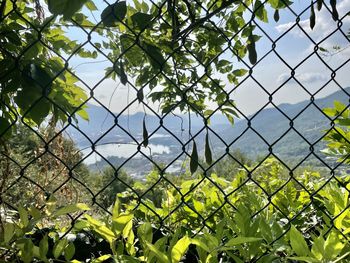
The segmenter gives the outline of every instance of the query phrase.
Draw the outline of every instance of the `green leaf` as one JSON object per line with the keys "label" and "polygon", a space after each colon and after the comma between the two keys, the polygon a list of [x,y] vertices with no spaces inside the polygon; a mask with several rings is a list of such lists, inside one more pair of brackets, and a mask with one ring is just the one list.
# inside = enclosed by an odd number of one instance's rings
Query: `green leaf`
{"label": "green leaf", "polygon": [[24,246],[22,250],[21,256],[22,260],[24,263],[28,263],[32,262],[33,258],[34,251],[34,245],[31,239],[25,239],[24,242]]}
{"label": "green leaf", "polygon": [[310,23],[310,28],[313,29],[315,25],[315,21],[316,19],[314,7],[313,1],[312,0],[311,4],[310,19],[309,17]]}
{"label": "green leaf", "polygon": [[47,234],[46,234],[39,243],[39,251],[40,257],[42,260],[46,259],[46,256],[48,252],[49,246],[48,242],[48,238]]}
{"label": "green leaf", "polygon": [[328,236],[325,242],[324,247],[325,251],[326,259],[330,260],[330,261],[335,259],[341,252],[345,246],[345,243],[342,243],[339,238],[337,233],[333,231]]}
{"label": "green leaf", "polygon": [[65,248],[64,252],[64,256],[67,261],[70,261],[73,257],[75,254],[75,247],[73,243],[69,243],[69,245]]}
{"label": "green leaf", "polygon": [[125,17],[127,12],[127,8],[126,1],[117,1],[117,2],[113,4],[106,7],[101,14],[101,19],[104,25],[108,27],[111,27],[116,25],[117,23],[122,21]]}
{"label": "green leaf", "polygon": [[262,4],[260,0],[256,0],[255,2],[254,9],[254,13],[257,18],[262,21],[266,23],[268,22],[268,17],[266,9],[264,8],[264,4]]}
{"label": "green leaf", "polygon": [[148,56],[151,66],[156,69],[162,69],[160,68],[164,67],[166,61],[165,60],[160,49],[157,47],[153,45],[145,43],[144,47],[146,52],[147,57]]}
{"label": "green leaf", "polygon": [[126,225],[133,219],[133,214],[122,214],[117,217],[113,217],[112,219],[113,229],[115,233],[120,234],[123,230]]}
{"label": "green leaf", "polygon": [[88,0],[86,3],[86,7],[91,11],[95,11],[98,10],[98,9],[92,0]]}
{"label": "green leaf", "polygon": [[350,119],[336,119],[336,121],[339,125],[344,126],[350,126]]}
{"label": "green leaf", "polygon": [[281,9],[291,5],[293,2],[289,0],[268,0],[268,1],[272,7],[272,8],[277,9]]}
{"label": "green leaf", "polygon": [[164,263],[169,263],[168,258],[166,255],[167,254],[162,253],[157,247],[152,244],[148,242],[145,242],[145,244],[148,249],[149,250],[154,253],[158,260],[157,262]]}
{"label": "green leaf", "polygon": [[99,234],[103,238],[110,244],[114,244],[113,243],[116,237],[114,233],[101,222],[98,220],[97,220],[86,214],[85,213],[85,217],[92,228],[92,230]]}
{"label": "green leaf", "polygon": [[92,260],[91,263],[101,263],[106,261],[111,258],[112,258],[112,255],[108,254],[106,255],[104,255]]}
{"label": "green leaf", "polygon": [[3,230],[4,230],[3,235],[3,240],[5,244],[10,242],[10,241],[14,235],[15,233],[15,225],[12,223],[4,223]]}
{"label": "green leaf", "polygon": [[322,8],[323,2],[323,1],[324,0],[317,0],[317,8],[319,12]]}
{"label": "green leaf", "polygon": [[120,210],[120,201],[118,197],[117,195],[114,203],[112,212],[112,216],[116,218],[119,216]]}
{"label": "green leaf", "polygon": [[148,146],[148,141],[149,143],[148,138],[148,132],[147,130],[145,118],[143,120],[143,146],[146,147]]}
{"label": "green leaf", "polygon": [[48,7],[50,12],[55,15],[63,15],[64,19],[70,19],[77,11],[81,9],[83,5],[88,1],[86,0],[48,0]]}
{"label": "green leaf", "polygon": [[205,142],[205,158],[208,165],[211,165],[212,163],[212,153],[210,147],[209,138],[209,134],[207,131]]}
{"label": "green leaf", "polygon": [[140,225],[137,230],[138,236],[143,243],[146,242],[152,242],[153,234],[152,230],[152,226],[149,222],[145,222]]}
{"label": "green leaf", "polygon": [[55,211],[52,215],[57,217],[63,215],[80,211],[87,211],[91,209],[85,204],[81,203],[76,203],[78,204],[74,204],[68,205],[59,209]]}
{"label": "green leaf", "polygon": [[304,238],[302,234],[292,225],[290,230],[289,232],[290,242],[293,250],[297,255],[301,257],[305,257],[309,256],[310,252],[310,251]]}
{"label": "green leaf", "polygon": [[30,64],[24,68],[23,75],[22,88],[17,94],[14,99],[19,109],[19,111],[26,119],[34,121],[38,125],[40,125],[48,115],[51,108],[51,103],[44,97],[50,94],[52,84],[52,80],[51,73],[42,67],[35,64]]}
{"label": "green leaf", "polygon": [[89,117],[88,113],[85,109],[81,109],[79,110],[75,113],[83,119],[83,120],[88,121],[89,121]]}
{"label": "green leaf", "polygon": [[62,254],[68,243],[68,241],[66,239],[62,239],[58,241],[55,245],[53,249],[53,255],[56,260],[61,254],[62,256]]}
{"label": "green leaf", "polygon": [[196,245],[196,246],[201,248],[202,249],[207,252],[211,252],[211,250],[206,243],[205,241],[204,243],[204,241],[197,238],[193,238],[192,240],[191,238],[191,244]]}
{"label": "green leaf", "polygon": [[131,19],[134,24],[138,29],[142,31],[146,29],[149,26],[152,19],[152,16],[148,14],[140,12],[138,12],[131,16]]}
{"label": "green leaf", "polygon": [[316,263],[319,263],[320,261],[314,258],[310,257],[288,257],[288,259],[290,259],[294,260],[298,262]]}
{"label": "green leaf", "polygon": [[240,236],[230,239],[225,245],[225,247],[230,247],[239,245],[247,243],[257,242],[263,240],[262,238],[252,237],[244,237]]}
{"label": "green leaf", "polygon": [[178,263],[184,255],[188,248],[191,243],[191,239],[187,236],[185,236],[179,240],[178,241],[174,246],[171,251],[171,262],[174,263]]}
{"label": "green leaf", "polygon": [[45,90],[43,89],[49,90],[51,86],[53,79],[50,72],[42,66],[37,65],[33,63],[25,67],[24,71],[23,72],[23,77],[26,81],[28,86],[29,85],[37,85],[39,86],[41,91]]}
{"label": "green leaf", "polygon": [[20,220],[21,226],[25,228],[26,227],[29,225],[28,214],[28,213],[23,206],[19,206],[18,209],[19,214],[20,216]]}
{"label": "green leaf", "polygon": [[190,159],[190,168],[191,174],[194,174],[196,171],[198,167],[198,155],[197,148],[195,140],[193,140],[193,144],[192,153]]}
{"label": "green leaf", "polygon": [[244,76],[248,71],[249,70],[243,69],[238,69],[236,70],[235,70],[232,72],[235,76],[240,77]]}
{"label": "green leaf", "polygon": [[311,250],[312,255],[319,260],[323,259],[325,255],[324,245],[325,241],[322,235],[319,236],[319,237],[313,240],[313,244]]}

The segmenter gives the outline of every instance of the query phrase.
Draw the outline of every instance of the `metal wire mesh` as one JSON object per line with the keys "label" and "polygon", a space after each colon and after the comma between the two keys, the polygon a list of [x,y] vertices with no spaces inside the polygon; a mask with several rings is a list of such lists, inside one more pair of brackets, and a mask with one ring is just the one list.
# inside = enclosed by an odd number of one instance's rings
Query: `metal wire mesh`
{"label": "metal wire mesh", "polygon": [[[337,173],[345,163],[346,159],[336,164],[328,162],[317,149],[323,139],[335,126],[335,122],[323,112],[322,106],[317,104],[317,97],[330,85],[335,85],[342,92],[348,104],[350,96],[349,91],[337,79],[338,72],[349,66],[349,57],[340,63],[331,65],[327,57],[323,56],[321,50],[324,43],[333,36],[339,36],[349,44],[349,39],[343,24],[347,16],[339,17],[333,30],[321,39],[315,40],[307,31],[302,22],[305,16],[309,13],[312,3],[302,10],[294,10],[292,5],[285,8],[296,21],[288,24],[288,28],[276,37],[271,35],[261,22],[254,16],[257,11],[246,5],[248,15],[253,18],[230,37],[224,33],[216,16],[207,16],[211,12],[199,1],[192,2],[201,8],[209,28],[207,32],[217,39],[213,41],[225,42],[224,48],[215,52],[213,57],[217,58],[228,53],[235,56],[237,50],[235,46],[237,36],[248,26],[253,24],[268,44],[261,48],[256,64],[251,65],[246,58],[238,61],[249,72],[237,80],[236,85],[227,85],[224,90],[220,84],[212,88],[220,91],[225,98],[222,105],[214,109],[210,116],[206,116],[189,102],[186,92],[197,85],[201,79],[206,79],[212,84],[216,84],[216,78],[209,70],[214,60],[206,61],[196,56],[192,46],[185,45],[185,39],[190,38],[194,29],[190,26],[177,34],[178,46],[171,50],[163,65],[158,65],[158,71],[148,78],[146,84],[138,86],[133,78],[128,78],[123,86],[127,88],[128,102],[116,115],[101,98],[99,88],[114,72],[108,72],[94,83],[88,80],[89,76],[77,73],[78,67],[87,63],[88,67],[94,68],[94,59],[75,60],[76,53],[85,48],[91,53],[96,52],[97,60],[103,60],[104,65],[115,67],[135,46],[148,56],[155,56],[145,46],[136,41],[113,59],[100,44],[96,31],[105,29],[103,22],[96,20],[95,24],[84,24],[75,17],[56,26],[65,28],[68,35],[78,36],[77,45],[71,54],[59,52],[41,39],[42,33],[55,22],[55,17],[49,17],[39,26],[32,23],[18,11],[17,3],[22,1],[10,0],[13,4],[12,9],[1,19],[1,23],[15,14],[26,26],[35,38],[25,43],[25,47],[20,54],[10,54],[13,65],[0,74],[3,80],[18,69],[24,75],[26,69],[17,68],[28,51],[37,46],[62,59],[65,63],[47,83],[38,83],[43,91],[41,96],[35,98],[26,111],[19,114],[12,110],[14,118],[11,126],[22,125],[21,134],[14,135],[40,141],[36,154],[30,153],[25,160],[17,160],[18,156],[4,147],[1,152],[3,176],[1,190],[1,203],[14,209],[13,205],[22,194],[23,202],[34,201],[40,208],[50,196],[60,194],[62,203],[90,200],[92,206],[98,207],[103,213],[110,213],[100,196],[117,182],[129,191],[135,200],[135,209],[143,205],[154,215],[160,225],[166,225],[167,220],[179,209],[185,207],[195,214],[202,227],[211,229],[211,220],[227,206],[237,209],[230,201],[230,197],[241,191],[244,186],[250,184],[261,190],[265,202],[263,207],[257,208],[252,218],[272,206],[292,224],[303,213],[309,209],[320,211],[324,210],[314,198],[330,181],[336,180],[349,194],[349,189],[336,177]],[[187,193],[183,193],[168,175],[168,171],[178,162],[190,159],[193,141],[202,142],[206,131],[223,150],[215,154],[211,166],[198,161],[200,178],[197,182]],[[159,162],[144,148],[145,138],[141,138],[130,126],[125,116],[136,104],[140,104],[147,118],[157,118],[159,123],[145,136],[150,139],[161,131],[175,141],[176,153],[164,163]],[[89,96],[69,111],[48,96],[50,86],[62,72],[67,72],[77,80]],[[180,87],[164,70],[164,64],[184,52],[198,63],[200,75],[196,82]],[[184,95],[163,115],[143,94],[159,75]],[[139,191],[123,176],[123,170],[130,162],[141,157],[158,171],[159,175],[146,191]],[[239,133],[228,139],[224,137],[209,124],[209,119],[228,103],[246,124]],[[107,127],[95,127],[101,131],[94,134],[93,138],[74,121],[75,115],[83,106],[92,103],[101,107],[110,120],[114,121]],[[291,217],[271,200],[291,182],[307,192],[310,204],[301,208]],[[195,192],[206,179],[215,188],[224,201],[217,207],[207,213],[201,213],[191,204],[186,201],[188,196]],[[228,192],[216,181],[212,179],[211,174],[215,166],[227,158],[236,163],[244,175],[240,185]],[[272,139],[268,139],[253,125],[257,117],[270,106],[290,125],[285,131]],[[43,101],[55,106],[57,110],[67,118],[67,122],[60,126],[50,127],[50,120],[46,120],[47,130],[35,128],[26,121],[26,117],[33,111],[38,111]],[[295,81],[309,102],[301,107],[294,116],[290,116],[274,99],[291,81]],[[246,166],[233,150],[239,141],[243,139],[248,133],[253,134],[262,145],[266,152],[253,167]],[[320,189],[312,189],[306,185],[295,175],[297,171],[309,158],[314,158],[330,175]],[[111,169],[113,176],[108,178],[100,189],[91,189],[90,182],[85,181],[83,163],[93,155],[97,156]],[[252,83],[257,93],[268,98],[253,115],[248,114],[232,103],[229,98],[235,98],[235,93],[248,83]],[[145,199],[158,186],[174,191],[181,196],[181,202],[171,209],[167,215],[160,215]],[[268,190],[255,176],[270,157],[274,157],[287,174],[285,182],[272,190]],[[330,125],[329,130],[312,140],[308,138],[296,123],[310,108],[317,109],[320,118],[326,119]],[[283,40],[296,29],[305,38],[309,39],[312,49],[299,51],[305,54],[304,58],[295,63],[284,57],[279,50],[284,47]],[[312,92],[299,78],[297,72],[312,59],[327,69],[330,76]],[[278,62],[286,69],[287,77],[272,90],[260,81],[259,70],[271,56],[276,57]],[[184,103],[188,105],[191,112],[198,114],[203,121],[203,125],[195,131],[191,130],[191,123],[174,130],[168,126],[167,118],[175,114],[172,110]],[[291,163],[274,151],[275,147],[293,132],[308,149],[296,162]],[[101,152],[98,147],[105,144],[113,144],[116,153],[123,143],[135,145],[135,151],[117,165]],[[78,151],[71,153],[61,145],[71,132],[85,141],[85,155]],[[151,8],[158,14],[152,21],[162,20],[167,13],[164,8],[168,1],[150,2]],[[108,142],[109,136],[117,130],[128,138],[128,141]],[[328,217],[330,225],[335,228],[334,221],[349,209],[349,205],[334,217],[325,212],[324,216]],[[144,25],[143,31],[133,33],[137,40],[152,25]],[[2,100],[3,107],[12,111],[9,102]],[[11,140],[5,137],[7,130],[0,135],[1,141]],[[324,5],[324,11],[332,15],[332,11],[329,6]],[[113,4],[103,1],[101,10]],[[276,123],[267,124],[272,133]],[[69,218],[74,223],[82,214]],[[1,52],[6,52],[6,46],[0,46]],[[121,97],[111,103],[119,103]],[[272,244],[287,232],[283,232]],[[113,29],[108,32],[113,35]],[[256,94],[251,94],[253,100]],[[21,190],[15,193],[16,188]]]}

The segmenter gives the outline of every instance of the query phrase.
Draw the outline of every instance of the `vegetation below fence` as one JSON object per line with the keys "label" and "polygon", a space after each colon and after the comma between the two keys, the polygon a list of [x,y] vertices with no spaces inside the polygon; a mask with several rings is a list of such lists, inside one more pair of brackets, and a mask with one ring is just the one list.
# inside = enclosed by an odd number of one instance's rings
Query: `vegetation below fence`
{"label": "vegetation below fence", "polygon": [[[2,261],[87,262],[232,262],[348,262],[350,225],[349,197],[350,189],[350,176],[346,174],[335,175],[332,171],[328,176],[311,170],[291,171],[276,159],[270,157],[258,163],[242,159],[243,166],[230,170],[222,170],[224,177],[211,172],[191,174],[189,171],[181,176],[170,175],[156,169],[148,175],[144,181],[133,181],[125,174],[117,175],[118,183],[109,182],[109,191],[97,190],[103,184],[107,190],[106,181],[115,175],[112,170],[105,170],[105,176],[91,177],[90,186],[95,195],[89,205],[74,201],[67,205],[62,205],[69,199],[67,195],[71,190],[68,185],[65,193],[56,192],[44,199],[36,196],[36,203],[24,206],[18,203],[19,216],[9,216],[2,222],[1,248],[5,251]],[[340,162],[347,161],[349,142],[338,134],[348,135],[350,112],[343,104],[336,102],[334,108],[324,109],[330,117],[337,116],[335,129],[327,134],[325,139],[328,144],[327,153],[338,157]],[[34,192],[27,192],[20,189],[13,189],[12,193],[28,195]],[[110,206],[108,215],[99,212],[96,206],[103,208]],[[80,195],[81,201],[90,202],[91,196]],[[42,167],[33,167],[30,173],[37,174]],[[65,154],[69,146],[74,153],[74,146],[65,143]],[[84,165],[79,165],[78,171],[84,172]],[[36,144],[26,143],[25,148]],[[74,175],[78,181],[79,172]],[[49,170],[53,167],[45,163]],[[89,184],[88,177],[83,179]],[[21,148],[22,153],[29,153]]]}
{"label": "vegetation below fence", "polygon": [[[74,262],[90,260],[94,262],[111,261],[122,262],[347,262],[350,246],[348,241],[350,230],[349,193],[350,189],[350,176],[323,178],[318,172],[307,171],[291,176],[279,162],[273,159],[267,159],[250,178],[243,170],[232,175],[232,182],[214,174],[195,179],[176,178],[175,182],[169,184],[167,175],[160,176],[156,171],[149,175],[146,183],[136,183],[133,187],[134,191],[126,191],[119,194],[109,216],[101,216],[92,211],[80,216],[82,211],[90,209],[84,204],[74,204],[62,207],[56,207],[56,202],[53,198],[48,201],[45,209],[41,211],[34,207],[18,209],[20,218],[4,223],[1,247],[9,251],[2,260],[8,261],[12,260],[30,262],[34,259],[46,262],[52,259],[56,262],[69,261]],[[164,178],[154,187],[157,178]],[[70,234],[61,237],[70,228]]]}

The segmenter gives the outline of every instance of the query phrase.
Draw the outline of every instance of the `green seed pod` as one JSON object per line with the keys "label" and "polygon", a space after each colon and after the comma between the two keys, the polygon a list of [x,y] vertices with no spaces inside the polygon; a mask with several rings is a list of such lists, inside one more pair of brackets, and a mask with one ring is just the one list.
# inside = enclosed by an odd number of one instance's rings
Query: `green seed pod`
{"label": "green seed pod", "polygon": [[315,21],[316,19],[314,7],[313,3],[312,3],[311,7],[310,20],[309,18],[310,22],[310,28],[313,29],[315,25]]}
{"label": "green seed pod", "polygon": [[274,17],[273,15],[274,19],[275,20],[273,21],[278,22],[280,18],[279,14],[279,10],[277,8],[274,13]]}
{"label": "green seed pod", "polygon": [[191,174],[194,174],[196,171],[198,167],[198,154],[197,147],[195,141],[193,141],[193,147],[191,156],[190,161],[190,170]]}
{"label": "green seed pod", "polygon": [[212,154],[209,143],[209,135],[207,132],[205,142],[205,153],[206,163],[209,165],[213,164],[212,163]]}
{"label": "green seed pod", "polygon": [[334,21],[337,21],[339,19],[339,15],[337,10],[336,7],[336,0],[330,0],[330,4],[332,9],[332,17]]}
{"label": "green seed pod", "polygon": [[143,120],[143,146],[146,147],[148,146],[148,132],[146,127],[145,118]]}
{"label": "green seed pod", "polygon": [[250,63],[254,65],[255,63],[256,65],[257,59],[257,54],[255,45],[255,41],[253,37],[252,33],[251,33],[248,38],[249,43],[248,43],[247,47],[249,55],[249,59]]}

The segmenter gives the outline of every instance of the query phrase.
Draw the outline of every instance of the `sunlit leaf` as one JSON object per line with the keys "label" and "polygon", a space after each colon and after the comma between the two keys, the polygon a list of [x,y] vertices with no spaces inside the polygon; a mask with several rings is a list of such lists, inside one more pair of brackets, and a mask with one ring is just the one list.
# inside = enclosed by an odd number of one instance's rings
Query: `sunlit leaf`
{"label": "sunlit leaf", "polygon": [[184,255],[188,248],[191,243],[191,239],[187,236],[184,236],[184,237],[177,241],[177,242],[174,246],[171,251],[171,262],[174,263],[178,263]]}
{"label": "sunlit leaf", "polygon": [[86,211],[91,209],[85,204],[81,203],[76,203],[78,204],[73,204],[65,206],[57,210],[53,213],[53,216],[59,216],[63,215],[80,211]]}
{"label": "sunlit leaf", "polygon": [[305,257],[309,256],[310,252],[310,251],[304,238],[302,234],[292,225],[290,230],[289,232],[290,242],[293,249],[297,255],[301,257]]}

